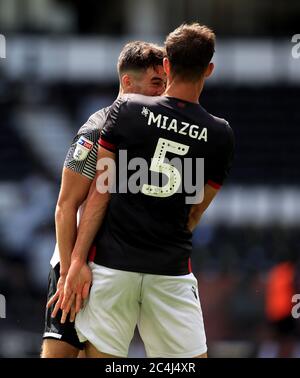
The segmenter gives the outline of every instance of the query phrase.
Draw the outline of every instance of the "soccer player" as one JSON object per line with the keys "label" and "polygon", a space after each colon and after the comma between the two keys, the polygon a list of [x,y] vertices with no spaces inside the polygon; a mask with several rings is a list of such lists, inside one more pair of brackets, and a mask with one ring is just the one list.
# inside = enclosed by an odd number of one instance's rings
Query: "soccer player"
{"label": "soccer player", "polygon": [[[79,341],[74,326],[74,322],[67,320],[63,325],[60,321],[61,313],[59,309],[61,302],[65,279],[71,260],[71,254],[76,237],[77,227],[76,219],[78,210],[85,200],[96,171],[98,143],[100,133],[109,112],[109,107],[98,111],[90,117],[88,121],[83,125],[74,139],[66,158],[62,175],[62,183],[57,205],[55,218],[56,222],[57,245],[51,261],[51,268],[49,276],[48,295],[48,306],[46,310],[45,329],[43,337],[42,357],[77,357],[79,350],[84,347]],[[165,76],[162,65],[164,50],[156,45],[139,41],[135,41],[125,45],[118,58],[118,70],[120,82],[120,93],[139,93],[150,96],[161,95],[165,89]],[[85,290],[87,296],[91,277],[88,268],[85,272],[86,282]],[[74,318],[73,312],[70,319]]]}
{"label": "soccer player", "polygon": [[[86,264],[86,257],[95,237],[96,253],[91,264],[93,283],[87,302],[82,310],[77,305],[76,329],[80,340],[86,343],[87,357],[126,357],[136,324],[137,325],[148,357],[206,357],[207,346],[197,282],[191,270],[192,231],[222,185],[231,165],[234,146],[233,133],[227,121],[213,116],[200,106],[199,99],[205,80],[213,71],[212,57],[214,52],[215,34],[208,28],[195,23],[190,25],[183,24],[167,36],[165,43],[167,56],[164,60],[164,68],[167,75],[167,87],[164,96],[151,98],[139,95],[126,95],[117,99],[111,108],[101,133],[97,167],[99,171],[92,185],[81,221],[64,290],[64,297],[61,308],[67,314],[75,296],[81,296],[82,288],[81,272]],[[117,157],[123,155],[126,149],[128,162],[146,161],[150,171],[161,177],[155,183],[142,176],[138,192],[126,191],[117,169],[123,162]],[[203,173],[203,198],[192,205],[188,200],[188,186]],[[196,163],[200,158],[204,159],[204,169],[185,169],[180,172],[178,161],[184,164]],[[109,170],[109,162],[115,162],[117,167],[116,180],[112,182],[113,169]],[[114,183],[117,189],[108,191],[106,187]],[[177,157],[177,163],[170,163],[165,160]],[[128,174],[128,186],[130,190],[132,176]]]}

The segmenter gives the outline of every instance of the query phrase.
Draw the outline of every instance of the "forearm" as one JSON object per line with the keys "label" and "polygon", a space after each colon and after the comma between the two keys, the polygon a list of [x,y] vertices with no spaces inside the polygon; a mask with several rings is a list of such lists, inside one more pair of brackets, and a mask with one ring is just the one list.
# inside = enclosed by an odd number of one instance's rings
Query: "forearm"
{"label": "forearm", "polygon": [[63,205],[57,205],[55,216],[56,231],[56,235],[58,247],[60,258],[60,275],[66,275],[68,271],[71,261],[71,254],[76,240],[77,230],[77,208],[73,206]]}
{"label": "forearm", "polygon": [[83,263],[87,261],[88,253],[91,247],[95,237],[101,225],[105,215],[109,200],[109,193],[99,194],[95,188],[90,195],[87,202],[82,216],[80,222],[78,230],[76,242],[74,248],[72,255],[72,259],[77,260]]}
{"label": "forearm", "polygon": [[212,187],[208,184],[206,184],[204,188],[204,196],[202,200],[199,204],[195,204],[191,207],[189,215],[188,223],[188,227],[190,230],[192,232],[200,221],[201,218],[204,213],[209,206],[216,195],[218,191],[219,190]]}
{"label": "forearm", "polygon": [[200,221],[202,214],[202,212],[196,211],[198,210],[192,208],[189,215],[188,225],[188,229],[192,232],[193,232],[197,225]]}

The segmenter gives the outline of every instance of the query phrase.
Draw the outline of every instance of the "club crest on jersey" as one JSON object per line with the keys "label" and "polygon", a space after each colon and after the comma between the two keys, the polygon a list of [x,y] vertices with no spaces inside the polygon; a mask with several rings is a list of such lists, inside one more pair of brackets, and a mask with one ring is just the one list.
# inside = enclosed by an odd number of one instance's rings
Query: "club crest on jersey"
{"label": "club crest on jersey", "polygon": [[208,137],[207,134],[207,128],[185,122],[160,114],[155,114],[147,108],[143,107],[141,114],[147,118],[148,118],[148,125],[152,125],[158,128],[177,133],[178,134],[184,135],[197,140],[207,142]]}
{"label": "club crest on jersey", "polygon": [[78,161],[81,161],[86,159],[88,155],[88,153],[92,150],[93,146],[94,143],[89,140],[83,136],[81,136],[76,143],[76,147],[73,154],[73,158]]}

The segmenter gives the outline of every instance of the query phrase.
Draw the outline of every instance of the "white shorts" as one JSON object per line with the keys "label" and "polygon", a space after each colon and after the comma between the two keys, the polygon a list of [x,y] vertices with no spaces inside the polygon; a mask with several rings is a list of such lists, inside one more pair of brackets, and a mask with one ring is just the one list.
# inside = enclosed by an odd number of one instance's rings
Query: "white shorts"
{"label": "white shorts", "polygon": [[207,350],[203,319],[199,298],[197,280],[193,274],[178,276],[171,276],[144,274],[113,269],[90,263],[93,275],[93,284],[91,288],[90,295],[84,307],[77,315],[75,324],[80,342],[88,341],[101,352],[127,358],[129,346],[134,334],[135,327],[137,326],[145,347],[147,357],[186,358],[193,357],[205,353]]}

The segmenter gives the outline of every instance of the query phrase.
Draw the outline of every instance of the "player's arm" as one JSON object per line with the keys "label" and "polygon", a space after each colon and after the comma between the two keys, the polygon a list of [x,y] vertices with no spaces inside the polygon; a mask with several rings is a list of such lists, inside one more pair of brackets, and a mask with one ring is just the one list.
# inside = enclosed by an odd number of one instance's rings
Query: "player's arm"
{"label": "player's arm", "polygon": [[90,179],[80,174],[75,172],[68,168],[64,168],[62,175],[62,182],[55,213],[56,236],[60,258],[60,275],[64,277],[67,273],[71,262],[71,254],[76,240],[77,232],[77,213],[79,208],[87,197],[91,183]]}
{"label": "player's arm", "polygon": [[77,230],[77,213],[79,208],[83,203],[87,196],[90,186],[95,175],[97,158],[99,130],[95,129],[90,130],[91,124],[93,127],[97,120],[95,112],[83,126],[75,137],[66,157],[62,174],[62,180],[61,187],[55,213],[56,235],[60,259],[60,272],[61,276],[66,275],[70,265],[70,257],[76,240]]}
{"label": "player's arm", "polygon": [[188,227],[190,231],[193,231],[196,226],[199,222],[203,214],[215,197],[229,173],[231,167],[234,154],[234,134],[227,121],[223,121],[224,125],[222,129],[223,133],[219,137],[220,141],[220,145],[217,150],[218,152],[212,161],[208,161],[208,173],[207,171],[208,180],[204,187],[204,197],[202,202],[191,207],[188,223]]}
{"label": "player's arm", "polygon": [[60,257],[60,277],[57,283],[57,288],[56,292],[48,302],[46,307],[49,307],[56,302],[52,314],[53,317],[55,317],[61,305],[63,297],[63,292],[65,281],[71,262],[71,254],[76,240],[77,230],[77,213],[80,206],[84,201],[88,193],[92,181],[86,177],[67,168],[64,168],[62,175],[62,182],[55,213],[56,238]]}
{"label": "player's arm", "polygon": [[196,226],[199,222],[203,214],[210,204],[215,197],[219,190],[212,186],[208,184],[207,183],[204,187],[204,197],[202,202],[201,203],[192,205],[189,215],[188,224],[188,229],[192,232],[195,228]]}
{"label": "player's arm", "polygon": [[[82,216],[80,220],[76,241],[71,258],[71,265],[66,280],[64,291],[64,297],[61,308],[63,309],[62,323],[64,322],[74,301],[76,302],[76,314],[80,309],[80,305],[83,299],[87,298],[88,292],[83,272],[86,268],[86,264],[88,253],[91,247],[97,232],[101,227],[107,208],[110,198],[110,194],[109,190],[114,181],[115,170],[110,168],[114,167],[115,157],[115,153],[100,147],[98,153],[97,174],[91,186]],[[109,161],[108,165],[101,163]]]}
{"label": "player's arm", "polygon": [[51,316],[56,316],[63,299],[63,293],[66,276],[71,262],[71,254],[76,240],[77,230],[77,213],[79,208],[83,203],[87,196],[90,186],[95,175],[98,149],[97,139],[99,132],[95,131],[93,132],[78,134],[75,138],[68,152],[64,165],[61,187],[55,213],[56,235],[60,261],[60,277],[57,284],[57,288],[56,292],[47,304],[48,309],[54,303],[56,303]]}
{"label": "player's arm", "polygon": [[88,294],[83,273],[87,266],[86,259],[89,251],[97,232],[102,224],[110,198],[110,186],[114,185],[115,175],[115,153],[117,149],[119,139],[118,135],[119,115],[121,105],[125,102],[120,96],[111,107],[101,132],[99,143],[97,167],[96,176],[90,190],[82,217],[81,217],[75,245],[72,253],[70,270],[69,268],[64,289],[64,298],[61,307],[63,311],[62,322],[66,319],[74,300],[76,304],[76,313],[79,311],[81,302]]}
{"label": "player's arm", "polygon": [[[72,254],[72,261],[80,261],[82,264],[86,262],[87,256],[97,232],[100,228],[109,202],[110,196],[109,190],[110,184],[113,184],[114,176],[114,169],[110,170],[115,161],[115,153],[112,152],[100,147],[98,154],[98,158],[96,179],[93,181],[79,225],[77,239]],[[109,166],[103,164],[101,168],[98,169],[101,162],[107,160],[111,162]],[[104,175],[106,179],[103,179]]]}

